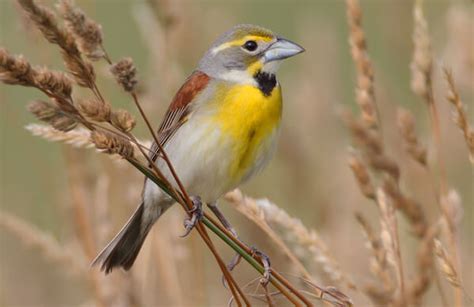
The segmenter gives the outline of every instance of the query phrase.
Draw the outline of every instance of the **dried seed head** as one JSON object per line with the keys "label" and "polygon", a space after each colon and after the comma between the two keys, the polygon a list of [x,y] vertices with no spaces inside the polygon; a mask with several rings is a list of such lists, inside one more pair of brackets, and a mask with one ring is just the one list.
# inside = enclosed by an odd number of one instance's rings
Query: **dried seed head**
{"label": "dried seed head", "polygon": [[96,77],[94,69],[91,63],[83,61],[78,61],[75,57],[71,57],[66,54],[63,54],[64,58],[64,62],[68,70],[72,75],[74,79],[78,85],[83,87],[92,88]]}
{"label": "dried seed head", "polygon": [[98,60],[104,56],[104,52],[102,48],[102,40],[103,38],[101,25],[87,17],[81,9],[76,6],[72,0],[63,0],[57,5],[65,21],[67,29],[72,35],[76,41],[78,47],[80,51],[92,60]]}
{"label": "dried seed head", "polygon": [[342,115],[342,118],[350,131],[355,143],[361,147],[364,151],[373,155],[383,155],[383,146],[381,141],[380,136],[377,132],[373,130],[368,128],[364,121],[359,119],[355,119],[352,114],[348,112],[344,112]]}
{"label": "dried seed head", "polygon": [[464,212],[461,198],[458,192],[454,189],[449,189],[447,193],[441,197],[440,201],[443,209],[443,213],[447,223],[450,232],[454,233],[458,232],[459,225],[462,219]]}
{"label": "dried seed head", "polygon": [[383,185],[383,190],[386,194],[391,200],[396,208],[402,212],[407,218],[412,226],[412,231],[417,237],[422,238],[425,234],[428,228],[427,224],[426,217],[420,204],[414,200],[404,195],[400,190],[397,184],[390,180],[384,180]]}
{"label": "dried seed head", "polygon": [[362,119],[369,127],[374,128],[378,126],[378,119],[374,87],[374,74],[372,65],[367,50],[367,45],[364,32],[362,26],[362,13],[359,2],[356,0],[347,0],[347,17],[350,29],[349,37],[349,41],[351,49],[351,54],[356,67],[357,79],[357,86],[355,92],[356,96],[356,100],[361,110],[361,115]]}
{"label": "dried seed head", "polygon": [[95,145],[97,149],[103,152],[110,154],[117,154],[125,158],[129,158],[133,157],[134,153],[134,148],[131,143],[127,140],[120,137],[107,132],[99,131],[93,131],[91,134],[91,142]]}
{"label": "dried seed head", "polygon": [[136,74],[136,69],[131,58],[125,58],[111,66],[111,72],[115,77],[120,86],[127,92],[133,92],[137,83]]}
{"label": "dried seed head", "polygon": [[412,74],[411,86],[414,93],[423,98],[427,103],[431,103],[430,95],[431,89],[432,56],[431,49],[431,45],[428,30],[428,26],[423,13],[422,6],[422,1],[417,0],[415,4],[413,13],[414,17],[414,31],[413,36],[414,50],[412,62],[410,66]]}
{"label": "dried seed head", "polygon": [[32,0],[18,0],[19,3],[28,15],[31,20],[35,23],[38,28],[49,42],[60,45],[63,49],[71,51],[77,50],[74,42],[70,36],[68,36],[66,32],[58,26],[54,13],[48,8],[42,5],[39,5],[36,1]]}
{"label": "dried seed head", "polygon": [[425,166],[427,161],[427,151],[425,147],[419,143],[415,130],[415,120],[412,114],[407,110],[400,108],[397,111],[397,123],[399,130],[404,142],[405,149],[410,156],[416,161]]}
{"label": "dried seed head", "polygon": [[39,100],[35,100],[28,105],[28,110],[35,115],[38,119],[48,123],[56,129],[62,131],[69,131],[75,128],[78,124],[76,120],[68,115],[56,106],[50,103],[43,101]]}
{"label": "dried seed head", "polygon": [[35,76],[34,81],[37,87],[45,91],[53,96],[62,98],[67,100],[71,100],[72,88],[72,82],[70,78],[65,74],[61,72],[56,71],[52,71],[46,68],[41,68]]}
{"label": "dried seed head", "polygon": [[77,106],[80,112],[87,117],[95,121],[100,122],[109,122],[111,115],[111,105],[107,102],[103,102],[96,99],[82,99],[78,101]]}
{"label": "dried seed head", "polygon": [[80,128],[65,132],[57,130],[48,125],[38,124],[29,124],[24,128],[33,134],[32,135],[41,137],[49,141],[62,142],[66,144],[70,145],[76,148],[90,148],[95,146],[90,142],[90,131],[84,128]]}
{"label": "dried seed head", "polygon": [[28,62],[23,56],[11,56],[4,48],[0,48],[0,81],[7,84],[27,86],[34,86],[33,79],[36,73],[35,71]]}
{"label": "dried seed head", "polygon": [[459,276],[456,271],[455,267],[453,264],[453,262],[448,255],[441,242],[437,239],[435,239],[435,252],[436,256],[440,268],[447,280],[455,287],[460,287],[461,285],[459,278]]}
{"label": "dried seed head", "polygon": [[111,115],[111,122],[113,126],[120,130],[124,132],[128,132],[132,130],[135,126],[136,124],[134,117],[127,111],[122,109],[118,109],[118,110],[113,111]]}
{"label": "dried seed head", "polygon": [[43,121],[47,121],[53,117],[56,116],[59,111],[59,109],[55,106],[48,102],[43,101],[39,100],[35,100],[29,103],[27,108],[29,112],[33,113],[38,119]]}
{"label": "dried seed head", "polygon": [[353,153],[349,159],[349,165],[351,168],[361,191],[366,197],[371,199],[375,199],[375,191],[373,186],[366,166],[359,157],[354,154]]}
{"label": "dried seed head", "polygon": [[49,8],[41,5],[32,0],[18,0],[23,9],[25,10],[30,18],[36,25],[48,41],[59,46],[62,50],[62,55],[66,66],[73,76],[76,82],[81,86],[92,88],[95,78],[95,74],[92,65],[83,59],[74,39],[73,35],[66,31],[58,25],[55,17]]}
{"label": "dried seed head", "polygon": [[447,96],[447,100],[455,107],[454,120],[456,124],[462,132],[467,146],[469,151],[469,157],[472,164],[474,164],[474,129],[470,125],[467,119],[467,115],[462,101],[455,85],[454,80],[452,74],[449,70],[445,69],[444,71],[446,80],[448,84],[449,91]]}
{"label": "dried seed head", "polygon": [[65,115],[61,116],[57,116],[51,119],[50,123],[55,129],[66,132],[71,130],[75,128],[77,125],[77,121]]}
{"label": "dried seed head", "polygon": [[408,293],[407,297],[411,305],[420,306],[424,293],[428,290],[433,278],[433,258],[434,238],[439,234],[439,223],[435,223],[429,227],[429,228],[421,239],[416,257],[417,269],[417,273],[411,280],[409,286],[406,287]]}
{"label": "dried seed head", "polygon": [[376,233],[365,217],[360,213],[356,213],[356,218],[363,230],[368,240],[368,245],[374,256],[370,259],[370,271],[381,280],[383,286],[377,285],[369,286],[366,291],[372,299],[380,303],[385,303],[391,300],[393,293],[396,289],[391,271],[389,269],[386,249],[384,247],[382,240]]}

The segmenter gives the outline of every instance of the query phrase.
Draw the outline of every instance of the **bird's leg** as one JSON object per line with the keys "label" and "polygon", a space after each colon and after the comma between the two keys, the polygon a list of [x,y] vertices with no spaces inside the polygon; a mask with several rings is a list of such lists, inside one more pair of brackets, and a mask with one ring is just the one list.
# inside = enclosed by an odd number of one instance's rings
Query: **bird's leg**
{"label": "bird's leg", "polygon": [[[238,240],[243,244],[248,247],[252,250],[252,254],[258,256],[261,260],[264,267],[264,272],[263,277],[260,282],[264,285],[268,283],[271,273],[270,258],[265,254],[254,247],[249,247],[245,242],[241,241],[238,236],[236,231],[228,221],[223,214],[219,209],[216,202],[212,202],[214,203],[208,204],[208,206],[224,227]],[[228,269],[231,271],[239,264],[241,259],[241,255],[237,253],[228,265]]]}
{"label": "bird's leg", "polygon": [[260,259],[264,268],[264,271],[263,276],[260,280],[260,282],[263,286],[267,285],[270,279],[271,273],[271,268],[270,259],[267,255],[255,248],[251,248],[254,255],[258,256]]}
{"label": "bird's leg", "polygon": [[192,196],[190,197],[193,203],[193,207],[192,208],[189,212],[191,213],[191,217],[184,220],[185,232],[186,233],[180,237],[186,237],[196,225],[202,218],[203,214],[202,204],[201,200],[199,196]]}
{"label": "bird's leg", "polygon": [[208,204],[208,206],[224,227],[230,232],[231,232],[234,237],[238,239],[238,236],[236,231],[235,230],[222,213],[217,206],[217,204],[218,203],[214,202],[210,204]]}

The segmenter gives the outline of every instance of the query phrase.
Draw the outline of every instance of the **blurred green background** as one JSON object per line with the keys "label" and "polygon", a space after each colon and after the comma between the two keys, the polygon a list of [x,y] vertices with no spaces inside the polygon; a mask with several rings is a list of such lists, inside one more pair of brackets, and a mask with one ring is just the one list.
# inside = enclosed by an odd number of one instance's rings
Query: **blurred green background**
{"label": "blurred green background", "polygon": [[[357,111],[354,101],[354,71],[348,45],[348,31],[344,1],[319,0],[309,1],[155,1],[157,11],[152,10],[149,1],[124,1],[114,0],[86,1],[76,0],[86,13],[102,25],[105,45],[113,60],[127,55],[133,58],[138,68],[143,102],[154,124],[158,125],[170,99],[216,37],[237,23],[252,23],[266,27],[304,46],[306,53],[284,63],[278,75],[284,94],[284,116],[282,134],[277,155],[268,168],[242,189],[251,196],[268,198],[310,227],[319,231],[343,269],[359,280],[368,280],[368,252],[364,245],[364,238],[352,215],[356,210],[365,212],[372,218],[376,218],[376,208],[361,196],[347,164],[350,139],[338,116],[340,109],[344,107]],[[27,102],[36,98],[46,98],[33,89],[0,85],[0,210],[14,214],[49,232],[61,242],[68,242],[73,232],[70,216],[70,190],[65,145],[48,142],[32,135],[23,128],[36,120],[25,109]],[[457,189],[463,199],[464,215],[460,233],[466,290],[472,294],[474,270],[471,259],[474,255],[473,203],[474,199],[473,167],[468,160],[467,150],[460,133],[452,123],[450,109],[445,99],[446,87],[441,72],[443,65],[452,69],[472,123],[474,118],[473,105],[474,37],[473,6],[470,0],[425,0],[424,8],[431,32],[435,62],[435,95],[441,111],[443,138],[443,156],[447,163],[449,185]],[[361,0],[370,55],[375,67],[377,99],[381,107],[389,154],[402,164],[403,189],[420,201],[433,218],[437,214],[426,175],[409,162],[401,147],[395,124],[395,111],[398,104],[415,113],[420,138],[432,149],[428,114],[424,104],[410,90],[410,64],[412,51],[412,1]],[[63,274],[62,269],[45,260],[14,237],[2,230],[0,234],[0,306],[52,306],[81,305],[90,295],[82,279]],[[63,70],[58,50],[43,39],[23,15],[15,1],[0,0],[0,44],[14,54],[22,54],[33,63]],[[123,183],[110,187],[111,208],[116,211],[112,228],[115,233],[138,201],[142,180],[139,174],[117,179]],[[130,100],[120,92],[108,75],[106,66],[102,63],[96,66],[100,86],[113,105],[125,108],[137,115]],[[264,236],[254,236],[259,230],[231,208],[222,206],[244,239],[266,250],[274,248]],[[85,177],[96,183],[97,170],[104,172],[102,165],[107,158],[100,157],[90,150],[82,150],[79,162],[84,164]],[[219,274],[210,261],[206,267],[209,283],[219,286]],[[403,247],[410,250],[414,247],[406,224],[401,225],[402,238],[409,240]],[[148,139],[144,125],[139,123],[136,134]],[[122,166],[117,174],[133,174],[128,166]],[[439,298],[431,293],[428,301],[434,306]],[[154,228],[157,233],[167,224],[159,224]],[[119,189],[128,184],[132,192]],[[87,95],[85,91],[79,91],[77,95]],[[43,1],[52,6],[54,1]],[[210,300],[206,304],[218,304]],[[133,196],[122,196],[126,192]],[[128,208],[124,200],[130,201]]]}

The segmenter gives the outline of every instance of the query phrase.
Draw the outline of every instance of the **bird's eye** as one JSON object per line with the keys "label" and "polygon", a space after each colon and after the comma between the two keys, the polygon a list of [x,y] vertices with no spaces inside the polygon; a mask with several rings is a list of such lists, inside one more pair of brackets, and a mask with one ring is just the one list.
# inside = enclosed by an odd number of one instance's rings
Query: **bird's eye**
{"label": "bird's eye", "polygon": [[248,42],[247,40],[243,46],[243,48],[251,52],[256,50],[258,46],[256,42],[252,40],[249,40]]}

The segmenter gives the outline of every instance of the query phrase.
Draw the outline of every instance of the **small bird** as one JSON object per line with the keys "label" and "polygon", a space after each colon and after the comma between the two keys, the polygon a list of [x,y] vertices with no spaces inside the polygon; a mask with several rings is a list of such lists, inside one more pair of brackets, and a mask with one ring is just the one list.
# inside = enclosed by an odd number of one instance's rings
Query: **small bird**
{"label": "small bird", "polygon": [[[216,202],[225,193],[237,187],[251,178],[267,164],[275,150],[282,112],[282,97],[280,85],[276,79],[275,74],[281,60],[291,57],[305,50],[299,45],[276,35],[271,31],[255,25],[242,24],[234,27],[216,40],[200,61],[196,70],[190,75],[174,97],[158,130],[158,140],[164,148],[188,194],[197,196],[212,209],[217,210]],[[150,180],[146,179],[144,184],[142,203],[121,230],[93,261],[92,265],[101,264],[101,269],[107,273],[116,267],[122,267],[126,270],[131,268],[148,233],[157,220],[175,201]],[[151,157],[161,171],[172,184],[177,185],[165,163],[159,156],[156,144],[153,145]]]}

